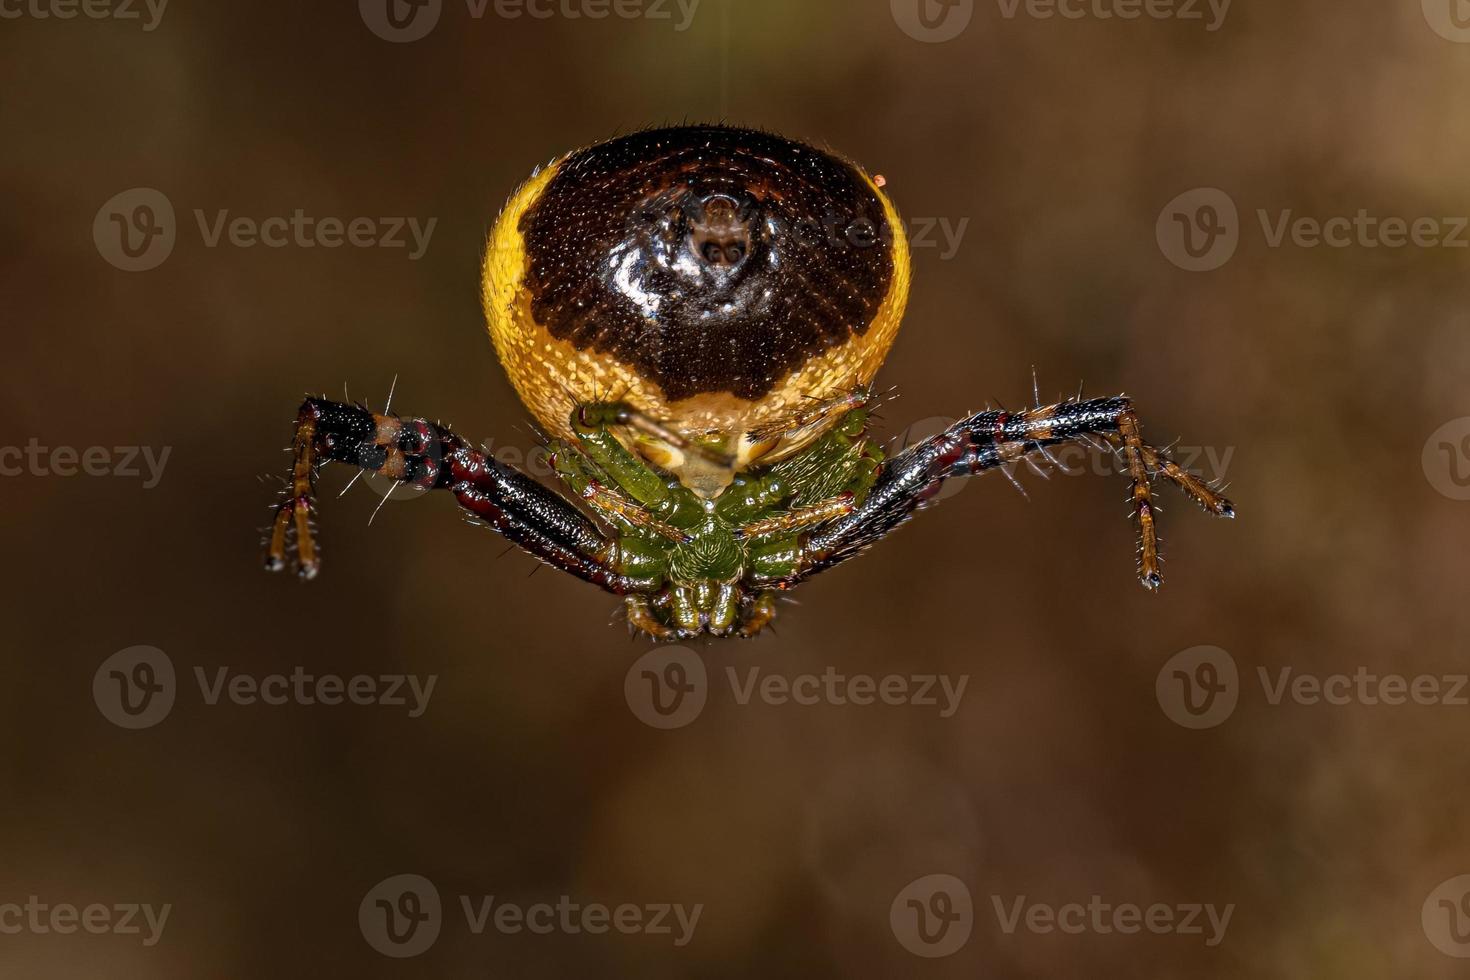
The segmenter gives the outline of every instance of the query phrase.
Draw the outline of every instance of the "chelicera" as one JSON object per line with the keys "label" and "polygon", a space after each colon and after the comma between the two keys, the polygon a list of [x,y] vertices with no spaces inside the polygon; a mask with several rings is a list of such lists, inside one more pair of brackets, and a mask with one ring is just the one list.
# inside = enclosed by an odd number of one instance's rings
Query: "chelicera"
{"label": "chelicera", "polygon": [[1161,583],[1151,481],[1162,477],[1214,515],[1234,516],[1228,500],[1143,439],[1132,404],[1121,396],[975,414],[890,458],[867,436],[873,380],[897,334],[910,288],[910,256],[897,211],[877,179],[831,152],[761,132],[719,125],[649,130],[573,152],[534,174],[510,199],[491,232],[483,263],[482,300],[493,343],[513,385],[544,431],[564,495],[485,454],[442,424],[309,397],[296,420],[293,470],[269,537],[267,567],[292,564],[308,579],[320,569],[311,520],[316,472],[322,461],[338,462],[424,489],[450,491],[464,509],[535,557],[624,598],[630,626],[662,641],[707,634],[753,636],[773,620],[777,595],[857,555],[909,518],[949,479],[966,477],[1081,440],[1107,440],[1126,464],[1139,543],[1138,577],[1151,590]]}

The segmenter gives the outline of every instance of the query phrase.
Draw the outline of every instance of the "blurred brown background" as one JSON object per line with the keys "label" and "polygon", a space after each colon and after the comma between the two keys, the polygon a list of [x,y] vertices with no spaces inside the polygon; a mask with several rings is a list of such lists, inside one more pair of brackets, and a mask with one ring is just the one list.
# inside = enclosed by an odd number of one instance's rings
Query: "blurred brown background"
{"label": "blurred brown background", "polygon": [[[5,682],[0,685],[0,903],[172,905],[163,936],[0,933],[0,977],[1451,977],[1465,968],[1444,952],[1470,920],[1430,894],[1470,868],[1464,823],[1470,707],[1270,702],[1257,673],[1446,675],[1465,670],[1464,503],[1454,420],[1470,414],[1470,252],[1449,247],[1272,246],[1257,216],[1436,218],[1470,215],[1470,44],[1456,43],[1455,0],[1239,0],[1212,32],[1203,18],[1045,17],[993,0],[924,12],[961,32],[941,44],[924,40],[913,1],[702,0],[693,10],[647,0],[638,17],[513,19],[448,0],[425,37],[397,44],[373,33],[374,5],[170,2],[159,20],[45,16],[47,0],[25,0],[0,20],[1,240],[5,334],[0,446],[169,448],[161,478],[40,474],[30,467],[3,479]],[[996,473],[974,481],[868,555],[803,587],[771,637],[705,646],[709,703],[690,726],[662,732],[642,723],[624,699],[624,676],[648,647],[607,624],[616,602],[464,526],[449,498],[395,499],[367,526],[380,495],[332,469],[322,479],[324,573],[311,585],[261,572],[258,545],[302,392],[367,399],[435,418],[514,453],[532,446],[527,419],[495,361],[477,308],[477,254],[497,208],[533,167],[569,149],[648,124],[713,119],[750,123],[837,148],[884,176],[906,218],[930,222],[907,324],[880,380],[903,394],[884,410],[884,434],[1028,395],[1033,364],[1045,394],[1129,392],[1152,438],[1224,453],[1239,521],[1214,522],[1162,489],[1167,585],[1154,597],[1137,586],[1121,476],[1021,477],[1029,504]],[[704,906],[691,942],[653,935],[473,934],[459,897]],[[968,677],[953,717],[921,705],[739,704],[724,676],[726,665],[768,673]],[[207,703],[194,675],[438,675],[422,716],[389,706]],[[1005,931],[994,904],[1089,902],[1235,905],[1225,936]],[[421,259],[404,248],[207,245],[195,218],[292,216],[437,219]],[[438,942],[414,959],[381,956],[359,930],[358,906],[383,879],[410,872],[432,880],[445,906]],[[917,958],[897,938],[889,910],[908,883],[938,873],[963,881],[975,906],[969,941],[946,959]],[[141,731],[113,725],[91,692],[104,660],[137,644],[164,650],[177,673],[173,711]],[[1168,203],[1195,188],[1219,188],[1239,208],[1234,258],[1210,272],[1179,269],[1155,235]],[[1227,650],[1239,670],[1234,715],[1202,731],[1173,723],[1155,685],[1172,656],[1203,644]],[[174,250],[147,272],[115,268],[93,222],[113,196],[140,186],[164,194],[176,213]],[[967,223],[953,255],[939,231]]]}

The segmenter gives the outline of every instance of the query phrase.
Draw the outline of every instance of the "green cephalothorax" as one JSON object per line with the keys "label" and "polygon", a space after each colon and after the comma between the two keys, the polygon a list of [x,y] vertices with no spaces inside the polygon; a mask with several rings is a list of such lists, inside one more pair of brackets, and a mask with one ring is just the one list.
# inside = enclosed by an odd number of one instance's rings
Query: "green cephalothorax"
{"label": "green cephalothorax", "polygon": [[689,530],[689,540],[673,544],[669,557],[669,575],[675,583],[708,582],[736,582],[744,570],[744,554],[734,528],[715,513],[711,506],[704,520]]}
{"label": "green cephalothorax", "polygon": [[736,473],[718,496],[704,499],[629,451],[616,432],[629,421],[626,407],[613,403],[578,406],[571,423],[577,443],[553,442],[552,457],[557,476],[616,532],[609,560],[619,573],[639,583],[639,596],[630,599],[630,615],[641,628],[675,637],[705,631],[722,634],[767,622],[775,607],[767,586],[798,573],[803,559],[803,539],[811,530],[848,513],[865,498],[882,461],[883,453],[864,438],[868,414],[860,408],[845,412],[825,434],[803,450],[774,465]]}

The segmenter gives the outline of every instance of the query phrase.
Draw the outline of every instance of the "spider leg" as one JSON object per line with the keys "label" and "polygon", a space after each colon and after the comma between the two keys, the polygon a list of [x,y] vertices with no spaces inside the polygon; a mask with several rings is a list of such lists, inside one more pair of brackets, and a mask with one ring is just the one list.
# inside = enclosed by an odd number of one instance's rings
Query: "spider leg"
{"label": "spider leg", "polygon": [[658,641],[668,641],[678,638],[678,632],[665,624],[656,616],[647,597],[643,595],[629,595],[624,598],[627,620],[632,628]]}
{"label": "spider leg", "polygon": [[968,476],[1043,452],[1047,447],[1102,436],[1119,443],[1132,485],[1131,500],[1139,534],[1139,578],[1146,588],[1154,589],[1162,582],[1150,476],[1160,476],[1177,486],[1210,513],[1233,518],[1233,505],[1206,483],[1183,470],[1166,453],[1144,443],[1131,401],[1122,396],[1081,402],[1073,401],[1019,412],[989,411],[971,416],[885,462],[873,487],[857,510],[803,537],[789,573],[761,584],[784,589],[855,556],[900,525],[937,494],[945,479]]}
{"label": "spider leg", "polygon": [[766,628],[774,629],[771,625],[777,613],[775,592],[768,590],[758,594],[743,612],[739,628],[739,635],[744,638],[753,638]]}
{"label": "spider leg", "polygon": [[611,401],[585,404],[573,411],[573,425],[593,429],[605,426],[624,426],[637,432],[661,441],[677,449],[697,455],[715,465],[728,468],[735,462],[732,457],[705,444],[687,439],[668,424],[652,417],[624,402]]}
{"label": "spider leg", "polygon": [[1207,512],[1230,519],[1234,517],[1233,505],[1207,482],[1183,469],[1167,451],[1144,445],[1142,449],[1144,461],[1151,472],[1162,476],[1175,485]]}
{"label": "spider leg", "polygon": [[[315,476],[321,462],[339,462],[426,490],[452,491],[461,507],[537,558],[617,595],[646,590],[648,583],[620,573],[614,565],[617,541],[607,537],[574,505],[525,474],[484,454],[451,430],[430,421],[369,412],[362,407],[308,397],[299,410],[293,447],[293,464],[288,492],[277,508],[264,562],[269,570],[282,570],[293,558],[302,578],[313,578],[321,566],[310,518],[315,506]],[[287,546],[294,539],[294,553]]]}
{"label": "spider leg", "polygon": [[815,401],[784,416],[756,427],[747,433],[747,439],[757,443],[773,441],[795,435],[817,424],[825,422],[837,416],[868,406],[875,399],[871,386],[861,386],[833,398],[822,401]]}
{"label": "spider leg", "polygon": [[855,509],[854,504],[855,494],[849,490],[828,499],[806,507],[798,507],[761,520],[750,522],[737,529],[737,536],[743,540],[774,535],[826,522],[835,518],[849,514]]}

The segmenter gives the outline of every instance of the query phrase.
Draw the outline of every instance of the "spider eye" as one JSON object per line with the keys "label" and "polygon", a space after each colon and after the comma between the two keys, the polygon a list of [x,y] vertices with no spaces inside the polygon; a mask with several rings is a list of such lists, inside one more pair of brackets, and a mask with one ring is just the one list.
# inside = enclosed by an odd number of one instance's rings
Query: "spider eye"
{"label": "spider eye", "polygon": [[689,215],[689,234],[693,250],[708,264],[717,268],[728,269],[739,265],[749,250],[753,210],[748,206],[742,209],[735,200],[722,194],[717,194],[691,208]]}
{"label": "spider eye", "polygon": [[738,265],[746,255],[746,245],[741,242],[736,242],[724,244],[714,241],[706,241],[702,248],[702,255],[705,261],[712,265],[723,267],[732,267]]}

